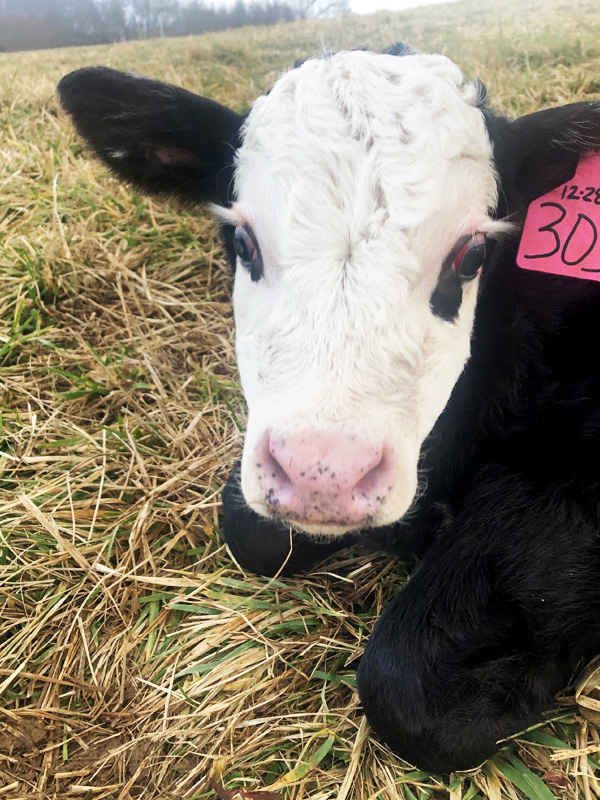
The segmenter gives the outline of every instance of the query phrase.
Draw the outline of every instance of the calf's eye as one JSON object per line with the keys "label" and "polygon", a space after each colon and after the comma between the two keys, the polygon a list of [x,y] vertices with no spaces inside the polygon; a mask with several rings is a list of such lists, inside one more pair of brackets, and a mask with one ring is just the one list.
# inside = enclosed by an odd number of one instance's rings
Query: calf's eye
{"label": "calf's eye", "polygon": [[481,233],[476,233],[467,239],[454,256],[452,262],[452,267],[462,280],[470,280],[477,276],[484,263],[486,254],[485,235]]}
{"label": "calf's eye", "polygon": [[242,265],[247,269],[250,274],[251,279],[256,282],[263,276],[263,270],[262,257],[253,232],[248,226],[242,225],[238,225],[235,230],[233,240],[233,248]]}
{"label": "calf's eye", "polygon": [[452,321],[457,318],[462,300],[464,284],[474,279],[479,273],[484,263],[486,255],[485,234],[478,232],[459,240],[444,261],[437,285],[430,299],[430,306],[435,315],[447,321]]}

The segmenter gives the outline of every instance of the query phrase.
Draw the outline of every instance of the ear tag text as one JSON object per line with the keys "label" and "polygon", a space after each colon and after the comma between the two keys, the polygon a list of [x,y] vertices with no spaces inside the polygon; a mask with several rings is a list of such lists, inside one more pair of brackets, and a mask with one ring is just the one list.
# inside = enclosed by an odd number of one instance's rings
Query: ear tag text
{"label": "ear tag text", "polygon": [[517,265],[524,269],[577,278],[600,281],[600,150],[581,159],[574,176],[566,183],[535,200],[529,206],[517,258]]}

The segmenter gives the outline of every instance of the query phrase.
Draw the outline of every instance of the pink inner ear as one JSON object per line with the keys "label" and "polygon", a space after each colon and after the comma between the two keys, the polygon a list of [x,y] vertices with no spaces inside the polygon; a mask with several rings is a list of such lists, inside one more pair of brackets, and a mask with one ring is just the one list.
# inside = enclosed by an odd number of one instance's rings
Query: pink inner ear
{"label": "pink inner ear", "polygon": [[192,166],[200,164],[197,156],[188,150],[182,148],[158,146],[152,146],[153,155],[162,163],[168,165],[177,165]]}

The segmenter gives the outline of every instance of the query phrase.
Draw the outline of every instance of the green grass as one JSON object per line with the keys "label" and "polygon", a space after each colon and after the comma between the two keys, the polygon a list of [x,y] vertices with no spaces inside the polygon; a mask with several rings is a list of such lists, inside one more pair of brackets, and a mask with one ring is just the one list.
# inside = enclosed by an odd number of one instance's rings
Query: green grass
{"label": "green grass", "polygon": [[240,573],[221,545],[220,490],[241,445],[244,411],[235,367],[228,272],[211,222],[203,214],[142,198],[112,179],[87,153],[57,106],[53,88],[64,73],[81,66],[101,63],[171,81],[243,110],[295,59],[328,48],[384,48],[397,39],[453,57],[468,76],[485,80],[494,109],[513,116],[551,105],[600,97],[600,13],[595,2],[467,2],[406,12],[220,33],[201,37],[0,56],[0,619],[0,798],[97,798],[109,800],[216,797],[210,780],[230,792],[268,790],[288,799],[435,800],[594,798],[599,796],[598,678],[590,683],[578,707],[573,694],[564,698],[549,721],[520,736],[480,770],[445,781],[406,766],[369,735],[354,688],[355,665],[374,622],[405,578],[404,567],[385,558],[339,557],[305,579],[271,581]]}

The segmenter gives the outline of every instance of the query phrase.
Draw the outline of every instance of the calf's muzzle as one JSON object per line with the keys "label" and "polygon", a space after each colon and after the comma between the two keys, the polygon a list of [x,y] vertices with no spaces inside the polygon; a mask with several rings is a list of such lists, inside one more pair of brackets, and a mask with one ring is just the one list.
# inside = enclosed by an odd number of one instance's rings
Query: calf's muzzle
{"label": "calf's muzzle", "polygon": [[272,515],[308,526],[319,526],[325,533],[328,526],[349,528],[367,524],[376,514],[391,489],[393,468],[390,448],[383,443],[367,444],[357,436],[343,432],[321,432],[302,430],[291,434],[268,431],[261,438],[256,448],[255,470],[262,502]]}

